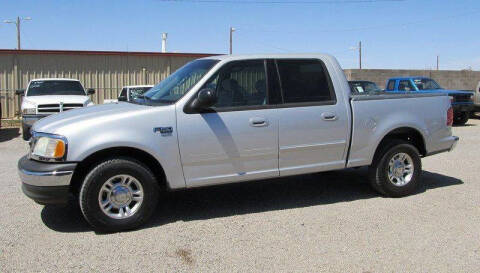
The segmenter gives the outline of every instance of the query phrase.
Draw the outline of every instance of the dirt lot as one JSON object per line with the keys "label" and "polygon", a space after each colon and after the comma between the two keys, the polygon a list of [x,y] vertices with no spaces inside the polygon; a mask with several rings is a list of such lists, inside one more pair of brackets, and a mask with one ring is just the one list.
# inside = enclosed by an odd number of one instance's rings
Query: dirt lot
{"label": "dirt lot", "polygon": [[0,129],[0,199],[2,203],[0,211],[0,272],[81,272],[92,271],[125,272],[231,271],[254,272],[264,271],[341,272],[478,272],[480,265],[480,183],[478,179],[480,156],[480,120],[471,120],[467,126],[454,128],[454,132],[461,140],[456,150],[424,159],[424,185],[416,195],[399,199],[382,198],[372,191],[366,182],[365,169],[311,175],[273,181],[265,181],[171,193],[167,194],[150,224],[136,231],[112,234],[96,234],[88,227],[75,203],[62,207],[37,205],[22,194],[16,168],[17,161],[26,151],[27,146],[18,135],[18,129]]}

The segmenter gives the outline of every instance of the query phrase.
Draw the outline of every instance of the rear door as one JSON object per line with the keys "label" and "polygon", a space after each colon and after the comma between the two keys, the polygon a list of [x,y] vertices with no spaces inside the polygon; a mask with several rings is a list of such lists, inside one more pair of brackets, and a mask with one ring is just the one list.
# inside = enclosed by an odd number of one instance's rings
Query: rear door
{"label": "rear door", "polygon": [[278,112],[279,120],[279,169],[282,176],[345,168],[345,157],[349,132],[348,119],[348,113],[344,103],[337,100],[334,87],[326,66],[322,60],[316,59],[278,59],[276,62],[283,104],[279,106]]}

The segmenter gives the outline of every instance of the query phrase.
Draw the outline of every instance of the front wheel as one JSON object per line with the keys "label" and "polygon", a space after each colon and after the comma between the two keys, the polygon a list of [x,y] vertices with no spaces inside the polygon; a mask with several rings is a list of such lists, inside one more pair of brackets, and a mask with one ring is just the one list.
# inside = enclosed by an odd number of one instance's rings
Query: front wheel
{"label": "front wheel", "polygon": [[372,187],[380,193],[390,197],[400,197],[409,195],[415,192],[420,183],[421,169],[421,160],[417,148],[407,142],[399,140],[392,140],[392,142],[387,145],[378,153],[369,169],[369,177]]}
{"label": "front wheel", "polygon": [[454,119],[453,124],[456,125],[465,125],[468,121],[470,115],[469,112],[461,112],[454,115]]}
{"label": "front wheel", "polygon": [[102,231],[117,231],[133,229],[145,223],[152,214],[156,207],[158,201],[159,187],[155,177],[149,168],[134,159],[124,158],[116,158],[102,162],[91,170],[86,177],[83,183],[79,194],[80,208],[86,220],[96,229]]}

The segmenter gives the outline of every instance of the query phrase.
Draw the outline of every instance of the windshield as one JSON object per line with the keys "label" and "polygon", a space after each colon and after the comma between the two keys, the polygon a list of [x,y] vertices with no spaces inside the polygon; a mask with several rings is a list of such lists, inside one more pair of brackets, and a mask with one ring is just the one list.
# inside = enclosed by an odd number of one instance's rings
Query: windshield
{"label": "windshield", "polygon": [[440,85],[433,80],[431,79],[423,78],[425,79],[414,79],[414,82],[418,89],[421,90],[430,90],[439,89],[443,89]]}
{"label": "windshield", "polygon": [[184,66],[152,88],[144,94],[145,99],[152,102],[165,103],[173,103],[180,99],[185,94],[219,61],[217,60],[208,59],[204,60],[197,60],[189,63]]}
{"label": "windshield", "polygon": [[130,95],[131,99],[136,99],[140,96],[142,95],[147,91],[153,87],[137,87],[131,88],[133,87],[129,88],[130,92]]}
{"label": "windshield", "polygon": [[382,90],[373,82],[351,82],[351,84],[352,88],[355,93],[364,93],[381,92]]}
{"label": "windshield", "polygon": [[80,82],[76,81],[66,81],[62,80],[56,81],[49,80],[47,81],[32,81],[28,87],[27,96],[31,96],[54,95],[75,95],[86,96],[85,92]]}

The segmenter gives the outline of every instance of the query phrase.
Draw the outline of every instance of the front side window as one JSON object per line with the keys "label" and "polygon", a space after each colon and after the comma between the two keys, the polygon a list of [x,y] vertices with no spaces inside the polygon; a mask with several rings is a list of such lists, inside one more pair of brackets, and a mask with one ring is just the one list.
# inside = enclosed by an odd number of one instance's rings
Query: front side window
{"label": "front side window", "polygon": [[51,80],[46,81],[32,81],[29,86],[27,92],[26,96],[31,96],[54,95],[76,95],[85,96],[86,94],[82,86],[79,81],[75,81],[57,80],[59,81]]}
{"label": "front side window", "polygon": [[218,60],[208,59],[199,59],[191,62],[182,67],[145,93],[144,97],[147,101],[155,103],[174,103],[182,97],[207,73],[212,69],[214,65],[218,63]]}
{"label": "front side window", "polygon": [[214,90],[217,97],[217,103],[211,108],[223,108],[249,106],[258,106],[267,104],[267,87],[264,60],[248,60],[246,61],[236,61],[227,64],[218,71],[202,88],[209,88]]}
{"label": "front side window", "polygon": [[278,60],[277,62],[284,102],[285,103],[295,103],[316,102],[335,101],[335,97],[333,87],[331,87],[326,69],[320,60]]}
{"label": "front side window", "polygon": [[410,80],[401,80],[399,83],[398,90],[401,91],[416,91]]}

